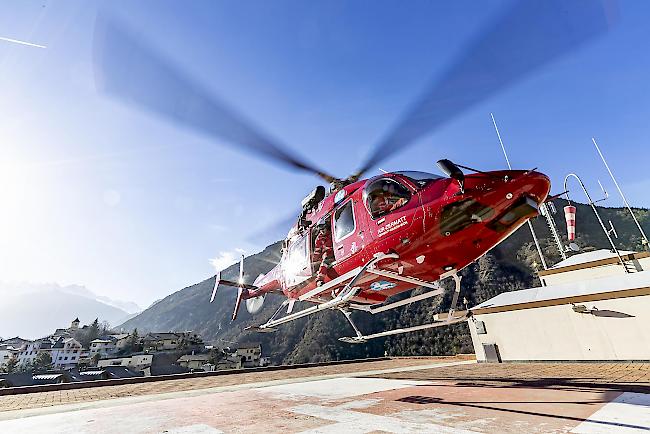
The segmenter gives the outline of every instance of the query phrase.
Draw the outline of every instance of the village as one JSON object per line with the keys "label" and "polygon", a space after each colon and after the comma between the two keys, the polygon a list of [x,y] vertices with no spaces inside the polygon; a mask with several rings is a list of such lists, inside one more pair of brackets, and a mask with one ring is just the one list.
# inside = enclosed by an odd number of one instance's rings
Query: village
{"label": "village", "polygon": [[75,318],[68,328],[58,328],[50,335],[34,340],[24,339],[19,337],[0,339],[0,387],[12,387],[151,376],[170,375],[201,371],[231,370],[267,366],[270,362],[269,357],[263,357],[260,343],[241,343],[228,347],[219,348],[213,345],[206,345],[200,335],[189,331],[151,332],[140,336],[136,330],[130,333],[113,331],[106,323],[100,324],[97,319],[90,324],[81,326],[79,319]]}

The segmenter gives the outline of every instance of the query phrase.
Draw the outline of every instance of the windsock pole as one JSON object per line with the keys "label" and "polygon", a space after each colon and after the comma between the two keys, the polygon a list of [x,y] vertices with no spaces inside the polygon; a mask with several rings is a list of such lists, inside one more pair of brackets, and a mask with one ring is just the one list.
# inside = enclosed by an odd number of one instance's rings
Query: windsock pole
{"label": "windsock pole", "polygon": [[609,232],[605,226],[599,214],[594,202],[588,192],[584,184],[580,178],[574,173],[570,173],[565,177],[564,184],[564,189],[566,192],[565,194],[570,206],[571,204],[571,200],[568,192],[567,183],[570,177],[574,177],[578,182],[584,192],[589,204],[594,212],[600,225],[604,232],[613,250],[616,254],[618,258],[626,273],[630,273],[628,269],[625,265],[625,263],[618,249],[612,239]]}

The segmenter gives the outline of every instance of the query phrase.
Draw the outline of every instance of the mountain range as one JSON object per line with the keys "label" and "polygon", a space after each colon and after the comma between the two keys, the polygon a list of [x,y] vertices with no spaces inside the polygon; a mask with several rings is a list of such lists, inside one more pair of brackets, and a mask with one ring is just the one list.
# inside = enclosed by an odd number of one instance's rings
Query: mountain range
{"label": "mountain range", "polygon": [[0,306],[0,336],[6,337],[20,336],[24,338],[35,339],[48,335],[56,329],[69,327],[71,321],[78,317],[82,324],[88,324],[96,318],[114,325],[122,323],[141,311],[140,307],[132,302],[116,300],[103,296],[98,296],[87,288],[79,285],[40,284],[26,283],[0,283],[0,292],[3,296]]}

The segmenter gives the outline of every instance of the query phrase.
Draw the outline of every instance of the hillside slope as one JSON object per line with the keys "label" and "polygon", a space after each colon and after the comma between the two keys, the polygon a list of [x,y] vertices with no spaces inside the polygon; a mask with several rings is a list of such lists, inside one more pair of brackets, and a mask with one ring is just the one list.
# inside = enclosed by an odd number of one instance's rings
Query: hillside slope
{"label": "hillside slope", "polygon": [[[220,290],[213,305],[208,303],[214,282],[213,277],[171,294],[122,325],[126,329],[137,328],[142,331],[194,330],[216,345],[227,345],[237,341],[260,341],[266,355],[272,356],[274,362],[304,362],[385,355],[426,355],[449,354],[472,351],[469,333],[465,324],[377,340],[361,345],[351,345],[339,342],[338,337],[352,334],[352,330],[340,313],[327,311],[279,327],[278,332],[261,334],[244,331],[245,326],[261,323],[277,309],[283,298],[279,296],[268,296],[262,311],[253,318],[242,307],[238,319],[231,323],[230,318],[235,299],[234,290]],[[522,289],[539,283],[534,274],[540,263],[527,226],[523,226],[507,240],[464,270],[462,295],[467,298],[470,306],[488,299],[502,292]],[[354,312],[354,318],[364,332],[369,333],[390,328],[415,325],[430,321],[435,313],[449,309],[450,293],[375,316],[359,312]],[[632,250],[640,250],[640,235],[627,211],[619,208],[599,208],[603,220],[612,220],[619,234],[617,247]],[[608,247],[608,242],[589,206],[578,204],[578,242],[586,250]],[[269,271],[279,258],[279,242],[245,259],[246,281],[252,281],[258,274]],[[544,219],[538,218],[533,222],[549,262],[554,263],[560,259]],[[646,210],[635,210],[645,229],[650,233],[650,212]],[[561,233],[566,233],[561,209],[565,203],[557,199],[558,214],[556,220]],[[223,273],[224,278],[234,279],[239,267],[234,264]]]}

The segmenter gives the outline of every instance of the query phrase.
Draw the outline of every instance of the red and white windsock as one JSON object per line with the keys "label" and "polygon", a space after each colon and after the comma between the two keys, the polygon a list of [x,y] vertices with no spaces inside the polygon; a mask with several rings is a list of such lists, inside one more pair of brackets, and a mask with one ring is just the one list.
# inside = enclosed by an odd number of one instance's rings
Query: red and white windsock
{"label": "red and white windsock", "polygon": [[569,205],[564,207],[564,210],[567,228],[568,240],[573,241],[575,240],[576,218],[576,206]]}

